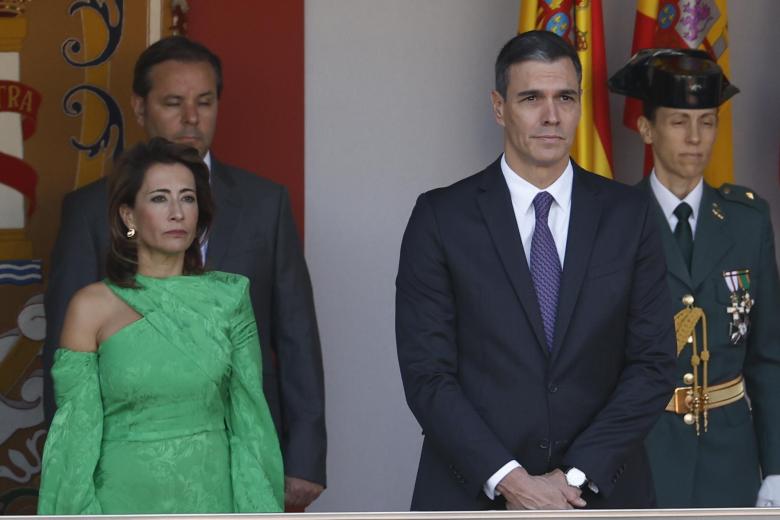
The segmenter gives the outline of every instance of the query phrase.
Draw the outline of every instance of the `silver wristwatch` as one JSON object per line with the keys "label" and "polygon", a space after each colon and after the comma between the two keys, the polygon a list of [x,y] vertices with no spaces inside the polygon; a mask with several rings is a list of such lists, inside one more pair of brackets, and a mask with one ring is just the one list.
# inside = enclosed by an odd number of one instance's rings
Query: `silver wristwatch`
{"label": "silver wristwatch", "polygon": [[580,488],[578,489],[583,489],[587,481],[585,473],[574,467],[572,467],[564,472],[567,484],[570,486]]}

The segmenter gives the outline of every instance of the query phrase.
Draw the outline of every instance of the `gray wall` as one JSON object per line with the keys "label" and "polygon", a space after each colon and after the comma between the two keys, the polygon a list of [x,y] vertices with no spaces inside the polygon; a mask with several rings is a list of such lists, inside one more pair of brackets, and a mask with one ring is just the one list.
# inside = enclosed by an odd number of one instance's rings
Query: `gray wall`
{"label": "gray wall", "polygon": [[[311,271],[324,350],[329,438],[329,488],[315,504],[313,511],[390,511],[408,509],[421,441],[419,427],[406,406],[398,372],[394,338],[394,282],[402,233],[417,195],[430,188],[446,185],[481,169],[501,152],[501,133],[491,116],[489,97],[492,81],[492,63],[501,45],[517,30],[518,0],[306,0],[306,40],[306,253]],[[769,24],[780,17],[780,1],[752,0],[748,11],[730,11],[732,77],[743,93],[734,99],[736,181],[753,187],[780,209],[778,181],[779,104],[777,67],[771,66],[776,47],[766,35],[774,34]],[[609,69],[614,72],[629,56],[635,3],[625,0],[604,0]],[[611,98],[616,176],[625,182],[639,180],[642,150],[638,136],[621,127],[622,98]]]}

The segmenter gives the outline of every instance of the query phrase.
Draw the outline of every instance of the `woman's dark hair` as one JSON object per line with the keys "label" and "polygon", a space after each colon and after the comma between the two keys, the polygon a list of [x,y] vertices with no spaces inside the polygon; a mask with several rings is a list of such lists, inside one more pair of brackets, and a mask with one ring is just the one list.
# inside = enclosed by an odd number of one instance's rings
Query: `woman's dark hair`
{"label": "woman's dark hair", "polygon": [[643,114],[651,123],[655,123],[655,117],[657,110],[660,107],[648,100],[644,100],[642,106],[643,110]]}
{"label": "woman's dark hair", "polygon": [[108,181],[108,212],[110,239],[110,248],[107,259],[106,270],[107,278],[114,284],[124,287],[136,287],[134,278],[138,268],[138,255],[136,239],[127,238],[128,229],[121,218],[119,209],[123,204],[134,208],[137,195],[144,181],[146,172],[153,166],[159,164],[181,164],[190,170],[194,176],[198,211],[198,219],[195,239],[185,252],[183,274],[201,274],[204,270],[201,254],[201,241],[205,238],[212,221],[214,208],[209,181],[209,172],[196,149],[188,146],[174,143],[160,137],[156,137],[145,143],[141,142],[123,153],[115,164]]}

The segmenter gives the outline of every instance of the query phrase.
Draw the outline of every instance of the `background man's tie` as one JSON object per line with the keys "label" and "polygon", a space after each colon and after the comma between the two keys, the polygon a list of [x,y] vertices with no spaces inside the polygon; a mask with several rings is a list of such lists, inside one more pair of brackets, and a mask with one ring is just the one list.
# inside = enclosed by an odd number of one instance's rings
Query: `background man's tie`
{"label": "background man's tie", "polygon": [[686,265],[690,273],[693,244],[693,235],[689,220],[692,213],[692,207],[684,201],[678,205],[674,211],[674,215],[678,218],[678,222],[675,228],[674,234]]}
{"label": "background man's tie", "polygon": [[561,272],[561,267],[555,243],[548,224],[548,217],[550,208],[554,200],[548,192],[539,192],[533,200],[536,222],[531,244],[530,263],[531,273],[542,317],[548,350],[552,350]]}

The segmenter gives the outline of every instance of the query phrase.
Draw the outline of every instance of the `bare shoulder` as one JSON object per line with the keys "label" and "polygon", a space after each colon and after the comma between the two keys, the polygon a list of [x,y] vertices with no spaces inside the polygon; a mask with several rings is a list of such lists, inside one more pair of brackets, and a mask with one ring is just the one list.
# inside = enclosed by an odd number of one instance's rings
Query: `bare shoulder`
{"label": "bare shoulder", "polygon": [[101,282],[96,282],[85,287],[76,292],[69,302],[64,322],[59,346],[78,351],[93,352],[97,350],[97,339],[99,330],[110,315],[116,299],[107,286]]}
{"label": "bare shoulder", "polygon": [[116,296],[112,292],[104,282],[95,282],[84,287],[76,292],[69,303],[69,311],[72,306],[77,311],[85,311],[94,315],[108,314],[109,310],[117,300]]}

